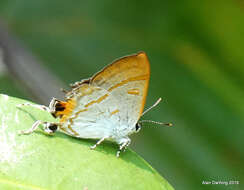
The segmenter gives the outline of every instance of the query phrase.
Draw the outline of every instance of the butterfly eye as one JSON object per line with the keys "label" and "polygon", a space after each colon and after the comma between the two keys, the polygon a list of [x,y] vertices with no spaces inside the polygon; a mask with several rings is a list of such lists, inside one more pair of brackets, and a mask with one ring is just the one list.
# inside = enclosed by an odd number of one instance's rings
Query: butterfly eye
{"label": "butterfly eye", "polygon": [[138,123],[136,123],[135,130],[136,128],[136,132],[137,132],[141,129],[141,125]]}

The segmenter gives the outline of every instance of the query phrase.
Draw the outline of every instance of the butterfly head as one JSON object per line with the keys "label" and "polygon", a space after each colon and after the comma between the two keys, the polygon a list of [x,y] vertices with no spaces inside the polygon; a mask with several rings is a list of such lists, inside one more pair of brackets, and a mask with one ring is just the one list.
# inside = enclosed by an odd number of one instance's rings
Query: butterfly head
{"label": "butterfly head", "polygon": [[134,130],[135,133],[139,132],[141,128],[141,125],[138,121],[135,126],[135,132]]}

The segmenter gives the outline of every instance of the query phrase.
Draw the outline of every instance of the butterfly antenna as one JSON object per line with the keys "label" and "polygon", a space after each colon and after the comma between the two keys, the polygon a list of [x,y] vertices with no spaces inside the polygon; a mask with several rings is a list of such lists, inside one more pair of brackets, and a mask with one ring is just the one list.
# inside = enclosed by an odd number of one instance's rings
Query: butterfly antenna
{"label": "butterfly antenna", "polygon": [[142,116],[153,108],[159,104],[162,99],[163,98],[159,98],[154,104],[143,112],[141,116]]}
{"label": "butterfly antenna", "polygon": [[174,125],[171,123],[165,123],[159,122],[148,120],[142,120],[138,122],[141,124],[142,123],[151,123],[164,126],[171,127]]}

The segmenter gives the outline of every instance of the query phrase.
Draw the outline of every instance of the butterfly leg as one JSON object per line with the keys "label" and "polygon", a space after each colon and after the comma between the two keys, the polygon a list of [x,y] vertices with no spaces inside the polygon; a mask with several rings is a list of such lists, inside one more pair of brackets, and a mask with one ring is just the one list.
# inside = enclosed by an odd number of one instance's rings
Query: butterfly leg
{"label": "butterfly leg", "polygon": [[130,145],[131,141],[129,138],[124,138],[123,140],[122,138],[122,142],[121,140],[119,146],[120,144],[119,149],[117,152],[116,156],[119,157],[120,156],[120,152],[124,149],[124,150]]}
{"label": "butterfly leg", "polygon": [[43,128],[46,133],[51,134],[55,132],[58,128],[59,123],[58,125],[58,123],[47,122],[43,122],[39,120],[35,122],[30,129],[19,131],[20,136],[21,135],[24,134],[24,135],[33,133],[34,131],[38,129],[38,128],[41,124],[45,127]]}
{"label": "butterfly leg", "polygon": [[95,149],[97,145],[101,144],[107,137],[104,137],[98,141],[96,141],[98,142],[89,148],[94,149]]}

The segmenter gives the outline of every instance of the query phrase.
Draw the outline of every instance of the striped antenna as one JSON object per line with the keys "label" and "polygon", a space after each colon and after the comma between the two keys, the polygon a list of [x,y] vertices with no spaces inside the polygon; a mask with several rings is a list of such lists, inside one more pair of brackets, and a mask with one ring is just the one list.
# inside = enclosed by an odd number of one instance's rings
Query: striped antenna
{"label": "striped antenna", "polygon": [[165,123],[159,122],[148,120],[140,120],[142,121],[137,122],[141,124],[142,123],[151,123],[164,126],[171,127],[174,125],[171,123]]}
{"label": "striped antenna", "polygon": [[163,98],[159,98],[154,104],[143,112],[141,116],[142,116],[152,109],[153,108],[159,104],[162,99]]}

